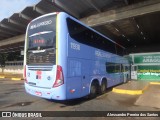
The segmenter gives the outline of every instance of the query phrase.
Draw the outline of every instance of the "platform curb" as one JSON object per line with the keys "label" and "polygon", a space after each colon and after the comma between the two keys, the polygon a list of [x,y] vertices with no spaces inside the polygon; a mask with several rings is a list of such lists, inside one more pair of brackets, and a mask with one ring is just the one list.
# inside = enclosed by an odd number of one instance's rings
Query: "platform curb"
{"label": "platform curb", "polygon": [[114,88],[113,87],[112,92],[123,94],[135,95],[139,95],[143,94],[146,89],[148,88],[149,84],[147,85],[141,90],[130,90],[118,89]]}
{"label": "platform curb", "polygon": [[11,78],[11,80],[17,81],[22,80],[22,78]]}
{"label": "platform curb", "polygon": [[112,92],[123,94],[135,95],[139,95],[143,93],[143,91],[141,90],[126,90],[113,88]]}
{"label": "platform curb", "polygon": [[151,85],[160,85],[160,82],[150,82]]}
{"label": "platform curb", "polygon": [[5,76],[0,76],[0,78],[5,78]]}

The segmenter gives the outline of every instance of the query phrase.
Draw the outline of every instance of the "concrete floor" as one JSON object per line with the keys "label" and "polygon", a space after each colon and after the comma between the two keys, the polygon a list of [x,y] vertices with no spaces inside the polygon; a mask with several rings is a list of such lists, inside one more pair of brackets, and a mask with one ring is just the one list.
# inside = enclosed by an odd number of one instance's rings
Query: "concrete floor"
{"label": "concrete floor", "polygon": [[149,85],[149,86],[145,92],[144,91],[144,95],[143,93],[136,102],[135,105],[145,106],[157,108],[160,108],[160,85]]}
{"label": "concrete floor", "polygon": [[[101,95],[94,99],[90,100],[83,98],[74,100],[66,101],[55,101],[53,100],[51,101],[40,98],[27,94],[24,89],[23,81],[12,81],[8,79],[0,79],[0,111],[160,111],[160,109],[154,106],[150,105],[149,106],[150,102],[144,105],[140,104],[141,103],[145,103],[145,101],[147,101],[150,96],[144,97],[143,98],[143,94],[141,95],[134,95],[120,94],[112,92],[112,88],[108,89],[104,95]],[[120,119],[126,120],[130,119],[133,120],[133,119],[137,120],[140,118],[138,117],[85,117],[55,117],[54,119],[61,120],[71,119],[76,120],[74,119],[82,120],[80,119],[88,120],[92,119],[97,120],[107,120],[105,119],[114,120],[122,120]],[[159,94],[159,87],[150,87],[148,94],[146,90],[147,95],[151,95],[157,92],[156,96],[157,95]],[[140,119],[146,119],[150,120],[151,118],[152,117],[144,117]],[[154,117],[152,119],[157,120],[160,118]],[[37,120],[42,119],[40,118],[33,118]],[[41,118],[44,119],[52,119],[54,118]],[[17,120],[17,118],[10,118],[13,119]],[[152,94],[152,89],[154,89],[153,93]],[[130,83],[126,83],[125,85],[129,84]],[[154,104],[154,102],[151,103]]]}

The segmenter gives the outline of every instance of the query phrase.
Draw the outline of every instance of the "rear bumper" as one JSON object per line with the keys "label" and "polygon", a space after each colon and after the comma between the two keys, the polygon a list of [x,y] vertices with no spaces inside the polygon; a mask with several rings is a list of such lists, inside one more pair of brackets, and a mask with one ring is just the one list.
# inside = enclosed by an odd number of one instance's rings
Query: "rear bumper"
{"label": "rear bumper", "polygon": [[49,89],[36,87],[35,86],[31,86],[25,83],[25,88],[26,92],[30,94],[35,96],[44,98],[48,99],[61,100],[66,100],[66,98],[64,86],[53,88]]}

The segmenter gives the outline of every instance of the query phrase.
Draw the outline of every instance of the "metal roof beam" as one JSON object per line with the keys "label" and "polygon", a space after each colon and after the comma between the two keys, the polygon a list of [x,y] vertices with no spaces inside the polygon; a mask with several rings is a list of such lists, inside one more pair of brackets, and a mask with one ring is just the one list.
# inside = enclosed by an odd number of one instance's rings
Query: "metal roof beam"
{"label": "metal roof beam", "polygon": [[11,44],[19,43],[20,42],[24,42],[25,36],[25,34],[24,34],[22,35],[21,35],[10,38],[2,40],[1,41],[0,47],[3,46]]}
{"label": "metal roof beam", "polygon": [[8,25],[2,24],[0,24],[1,27],[6,28],[10,30],[15,31],[21,33],[23,33],[23,30],[19,29],[17,29]]}
{"label": "metal roof beam", "polygon": [[160,11],[160,0],[155,0],[153,1],[145,1],[140,3],[125,7],[109,11],[108,11],[101,13],[93,15],[90,16],[85,18],[81,19],[81,21],[90,26],[96,26],[103,25],[107,23],[115,22],[115,21],[129,18],[142,15],[154,12]]}
{"label": "metal roof beam", "polygon": [[36,6],[34,6],[33,9],[34,10],[39,13],[42,14],[42,15],[48,13],[46,12],[40,8],[39,8]]}
{"label": "metal roof beam", "polygon": [[15,34],[17,33],[13,32],[6,30],[7,31],[0,29],[0,32],[4,34],[13,35],[17,35]]}
{"label": "metal roof beam", "polygon": [[27,20],[28,21],[32,21],[30,20],[34,19],[26,15],[25,14],[19,13],[19,17],[23,17],[22,18]]}
{"label": "metal roof beam", "polygon": [[56,5],[64,10],[77,18],[81,17],[75,13],[75,12],[71,10],[67,7],[61,2],[59,1],[61,0],[52,0],[52,2],[56,4]]}
{"label": "metal roof beam", "polygon": [[129,4],[128,0],[124,0],[125,4],[128,5]]}
{"label": "metal roof beam", "polygon": [[0,40],[5,39],[5,38],[0,36]]}
{"label": "metal roof beam", "polygon": [[0,35],[0,39],[4,39],[5,37]]}
{"label": "metal roof beam", "polygon": [[9,37],[9,36],[5,34],[1,34],[0,32],[0,36],[3,37]]}
{"label": "metal roof beam", "polygon": [[24,28],[27,26],[23,24],[9,18],[8,21],[9,22],[13,24],[17,25]]}
{"label": "metal roof beam", "polygon": [[92,0],[86,0],[86,2],[90,5],[96,10],[100,13],[101,11],[97,6],[95,3],[94,4]]}

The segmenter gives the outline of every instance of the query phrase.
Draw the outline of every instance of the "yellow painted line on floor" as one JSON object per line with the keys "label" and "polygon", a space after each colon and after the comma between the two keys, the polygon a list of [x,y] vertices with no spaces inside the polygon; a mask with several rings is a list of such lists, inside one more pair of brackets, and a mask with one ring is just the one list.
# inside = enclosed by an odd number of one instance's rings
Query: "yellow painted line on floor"
{"label": "yellow painted line on floor", "polygon": [[11,80],[22,80],[22,78],[11,78]]}
{"label": "yellow painted line on floor", "polygon": [[5,76],[0,76],[0,78],[5,78]]}
{"label": "yellow painted line on floor", "polygon": [[135,95],[139,95],[143,94],[146,89],[148,88],[149,84],[147,85],[141,90],[130,90],[120,89],[114,88],[113,87],[112,92],[123,94]]}
{"label": "yellow painted line on floor", "polygon": [[160,85],[160,82],[150,82],[150,84],[155,85]]}
{"label": "yellow painted line on floor", "polygon": [[112,92],[123,94],[136,95],[138,95],[143,94],[143,90],[129,90],[119,89],[113,88]]}

